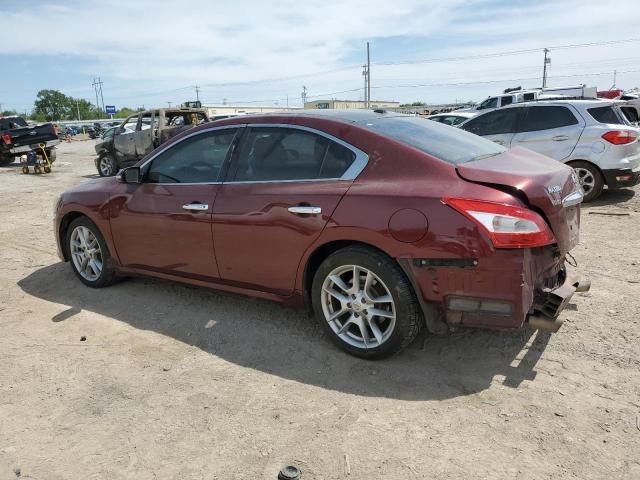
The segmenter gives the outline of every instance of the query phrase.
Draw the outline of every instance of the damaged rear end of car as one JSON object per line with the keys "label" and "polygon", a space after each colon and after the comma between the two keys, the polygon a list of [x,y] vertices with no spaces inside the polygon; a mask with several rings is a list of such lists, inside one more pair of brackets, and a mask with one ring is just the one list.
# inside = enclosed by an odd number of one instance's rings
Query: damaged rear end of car
{"label": "damaged rear end of car", "polygon": [[566,264],[572,249],[579,243],[580,205],[583,195],[575,174],[570,167],[528,150],[517,148],[504,153],[456,166],[457,172],[462,180],[487,186],[505,192],[518,200],[512,204],[498,204],[486,201],[444,197],[443,202],[475,223],[489,238],[494,249],[493,261],[504,262],[512,267],[505,270],[494,265],[506,281],[503,291],[516,291],[506,302],[470,299],[460,296],[450,296],[447,300],[447,322],[455,324],[470,324],[487,322],[487,315],[509,315],[518,323],[528,322],[532,327],[554,332],[562,325],[560,314],[576,291],[587,291],[590,286],[589,282],[568,274]]}

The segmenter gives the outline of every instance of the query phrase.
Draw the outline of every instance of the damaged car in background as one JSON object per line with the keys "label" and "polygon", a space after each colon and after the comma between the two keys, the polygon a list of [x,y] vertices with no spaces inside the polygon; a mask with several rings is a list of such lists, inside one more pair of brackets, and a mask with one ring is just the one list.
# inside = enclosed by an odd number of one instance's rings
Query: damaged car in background
{"label": "damaged car in background", "polygon": [[121,169],[134,164],[154,149],[169,139],[187,129],[208,121],[206,110],[201,108],[169,108],[165,109],[156,109],[137,113],[128,117],[107,136],[102,138],[96,145],[97,156],[95,160],[96,167],[100,176],[113,176]]}
{"label": "damaged car in background", "polygon": [[565,260],[578,242],[582,193],[576,174],[569,166],[524,148],[507,148],[460,129],[409,116],[380,111],[313,111],[230,118],[202,125],[172,139],[115,177],[86,182],[63,193],[56,207],[55,226],[60,258],[69,262],[79,281],[93,288],[109,286],[121,277],[143,275],[277,301],[292,306],[309,306],[332,341],[346,352],[365,358],[385,358],[410,344],[423,326],[433,333],[464,326],[515,330],[526,325],[555,332],[563,322],[559,316],[575,292],[589,290],[589,283],[568,273]]}

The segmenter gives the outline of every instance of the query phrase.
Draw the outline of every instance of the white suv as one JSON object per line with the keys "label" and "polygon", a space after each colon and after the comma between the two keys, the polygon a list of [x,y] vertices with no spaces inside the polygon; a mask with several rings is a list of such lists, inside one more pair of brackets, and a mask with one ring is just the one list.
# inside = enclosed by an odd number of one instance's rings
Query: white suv
{"label": "white suv", "polygon": [[605,184],[610,189],[636,185],[640,180],[640,145],[638,138],[640,132],[621,110],[628,107],[623,103],[614,101],[588,100],[557,100],[532,102],[512,105],[482,114],[463,123],[460,128],[488,138],[508,148],[522,146],[573,166],[584,190],[585,202],[593,200],[600,195]]}

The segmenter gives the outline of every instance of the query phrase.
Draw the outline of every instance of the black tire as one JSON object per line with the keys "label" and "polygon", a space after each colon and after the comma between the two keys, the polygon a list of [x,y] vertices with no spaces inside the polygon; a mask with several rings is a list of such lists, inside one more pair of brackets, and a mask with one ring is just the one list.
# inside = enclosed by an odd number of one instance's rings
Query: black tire
{"label": "black tire", "polygon": [[[65,241],[65,249],[73,271],[83,284],[93,288],[99,288],[106,287],[115,283],[119,280],[116,267],[115,262],[111,256],[103,236],[97,226],[87,217],[81,216],[72,221],[67,230]],[[101,251],[102,265],[102,270],[99,276],[95,280],[91,281],[84,277],[78,270],[72,258],[71,249],[71,238],[74,231],[77,227],[84,227],[90,230],[96,238]]]}
{"label": "black tire", "polygon": [[[392,355],[410,344],[417,336],[424,322],[421,310],[414,291],[408,279],[398,264],[393,259],[382,253],[370,248],[359,246],[352,246],[340,250],[332,254],[323,261],[314,276],[312,287],[312,303],[315,316],[317,320],[337,346],[348,353],[362,358],[373,359],[381,359]],[[386,340],[374,347],[362,348],[353,345],[342,339],[332,328],[324,313],[322,303],[323,285],[328,276],[339,267],[352,265],[357,266],[368,270],[380,279],[391,295],[395,310],[395,323]]]}
{"label": "black tire", "polygon": [[57,150],[54,148],[50,148],[52,149],[45,150],[47,154],[50,163],[56,162],[55,161],[57,157]]}
{"label": "black tire", "polygon": [[97,168],[98,172],[101,177],[105,177],[114,176],[118,172],[118,168],[117,161],[112,156],[107,154],[102,156],[98,159],[98,163]]}
{"label": "black tire", "polygon": [[582,181],[590,176],[593,180],[593,183],[589,182],[589,188],[586,187],[587,182],[583,188],[584,197],[583,202],[585,203],[593,201],[601,195],[604,187],[604,179],[599,169],[594,165],[585,161],[576,161],[568,163],[575,170],[582,185]]}

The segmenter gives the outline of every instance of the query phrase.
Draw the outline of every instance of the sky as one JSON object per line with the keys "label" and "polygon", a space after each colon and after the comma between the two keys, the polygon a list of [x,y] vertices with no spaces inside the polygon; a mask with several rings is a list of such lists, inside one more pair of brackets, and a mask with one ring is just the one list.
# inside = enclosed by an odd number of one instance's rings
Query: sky
{"label": "sky", "polygon": [[637,1],[543,0],[534,1],[500,0],[343,0],[265,1],[253,0],[215,1],[111,0],[107,2],[0,0],[0,28],[2,43],[0,50],[0,103],[3,109],[30,111],[39,89],[57,89],[68,95],[96,102],[92,81],[101,78],[105,105],[151,108],[196,99],[195,85],[199,86],[199,98],[206,104],[300,106],[303,86],[307,87],[307,99],[363,99],[362,65],[366,62],[366,42],[370,43],[372,100],[438,103],[478,101],[512,86],[537,87],[541,85],[544,47],[550,48],[549,87],[582,84],[610,89],[617,69],[616,86],[624,88],[640,87],[640,34],[638,30]]}

